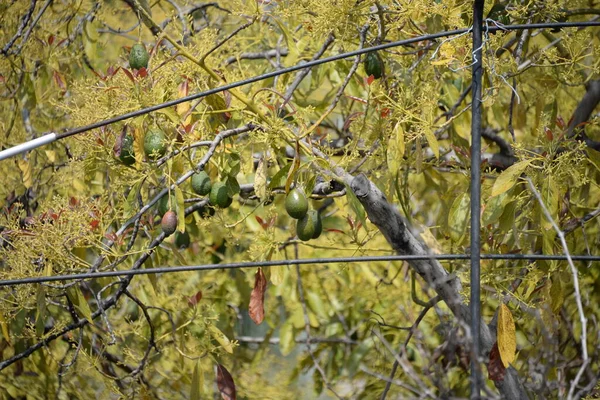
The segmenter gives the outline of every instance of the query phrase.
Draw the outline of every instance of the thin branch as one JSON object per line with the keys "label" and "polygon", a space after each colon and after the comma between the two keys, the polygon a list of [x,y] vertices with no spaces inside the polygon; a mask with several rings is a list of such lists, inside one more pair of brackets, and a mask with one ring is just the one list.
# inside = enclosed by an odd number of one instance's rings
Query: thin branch
{"label": "thin branch", "polygon": [[581,294],[579,285],[578,272],[577,268],[575,267],[568,248],[563,231],[562,232],[544,203],[540,194],[529,177],[525,177],[529,186],[536,198],[547,220],[551,223],[559,238],[571,270],[575,292],[575,297],[581,325],[581,343],[583,363],[576,376],[571,383],[568,395],[568,400],[572,400],[577,384],[590,361],[587,348],[587,321],[583,307]]}

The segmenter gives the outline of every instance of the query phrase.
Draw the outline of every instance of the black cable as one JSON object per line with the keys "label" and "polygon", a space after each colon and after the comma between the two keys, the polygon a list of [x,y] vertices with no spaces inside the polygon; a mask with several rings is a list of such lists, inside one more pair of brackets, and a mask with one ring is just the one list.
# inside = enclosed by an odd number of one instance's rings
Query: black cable
{"label": "black cable", "polygon": [[[352,57],[373,51],[381,50],[444,37],[459,35],[470,31],[470,28],[442,32],[378,45],[373,47],[360,49],[312,61],[275,71],[255,76],[248,79],[239,81],[170,101],[145,108],[91,124],[70,130],[57,135],[57,140],[111,124],[190,101],[205,97],[214,94],[284,74],[311,67],[343,59]],[[600,21],[594,22],[573,22],[547,23],[498,26],[489,26],[486,31],[493,32],[507,30],[577,27],[600,26]]]}
{"label": "black cable", "polygon": [[[471,255],[463,254],[433,254],[431,255],[401,255],[323,258],[292,259],[288,260],[247,262],[179,266],[163,267],[118,271],[109,271],[62,275],[32,277],[16,279],[0,280],[0,287],[60,281],[109,277],[143,275],[162,273],[201,271],[262,267],[289,266],[293,265],[347,263],[389,261],[438,260],[469,260]],[[548,260],[568,260],[565,255],[493,254],[481,254],[481,259],[500,260],[527,260],[531,261]],[[600,256],[580,255],[572,255],[571,260],[576,261],[600,261]]]}

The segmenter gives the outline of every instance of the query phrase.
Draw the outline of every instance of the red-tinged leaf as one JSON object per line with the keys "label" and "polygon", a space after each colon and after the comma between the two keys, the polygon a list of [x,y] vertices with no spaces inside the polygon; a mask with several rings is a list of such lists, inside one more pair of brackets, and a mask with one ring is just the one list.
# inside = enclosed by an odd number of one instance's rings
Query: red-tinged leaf
{"label": "red-tinged leaf", "polygon": [[3,75],[0,75],[0,83],[5,83],[6,81]]}
{"label": "red-tinged leaf", "polygon": [[560,129],[564,129],[565,125],[564,119],[560,116],[559,115],[556,119],[556,123],[557,125]]}
{"label": "red-tinged leaf", "polygon": [[125,68],[120,69],[125,73],[132,82],[135,82],[135,79],[131,72],[127,69]]}
{"label": "red-tinged leaf", "polygon": [[181,97],[185,97],[189,95],[189,81],[187,78],[179,85],[178,90],[178,96]]}
{"label": "red-tinged leaf", "polygon": [[267,222],[264,220],[259,216],[255,216],[256,221],[260,224],[263,229],[266,230],[270,227],[269,222]]}
{"label": "red-tinged leaf", "polygon": [[203,294],[202,295],[202,291],[198,291],[195,295],[189,297],[188,300],[188,305],[191,307],[195,307],[199,302],[202,298]]}
{"label": "red-tinged leaf", "polygon": [[354,221],[349,215],[346,218],[346,219],[352,231],[353,229],[354,231],[355,226]]}
{"label": "red-tinged leaf", "polygon": [[267,281],[262,270],[263,269],[259,267],[255,275],[255,282],[253,290],[251,294],[249,308],[249,314],[251,318],[257,325],[263,322],[264,316],[264,297],[267,285]]}
{"label": "red-tinged leaf", "polygon": [[112,233],[107,233],[103,236],[107,239],[113,242],[115,242],[119,239],[118,238],[116,234],[111,232]]}
{"label": "red-tinged leaf", "polygon": [[217,366],[217,386],[223,400],[236,400],[236,389],[234,381],[231,375],[227,369],[223,365],[219,364]]}
{"label": "red-tinged leaf", "polygon": [[54,81],[56,84],[63,92],[66,91],[66,84],[63,77],[62,76],[58,71],[53,71],[53,77]]}
{"label": "red-tinged leaf", "polygon": [[122,143],[126,135],[127,131],[127,125],[124,125],[119,136],[118,135],[113,149],[113,151],[116,158],[120,157],[122,149]]}
{"label": "red-tinged leaf", "polygon": [[91,230],[93,230],[97,229],[97,228],[99,224],[99,220],[97,219],[95,219],[90,222],[90,226]]}
{"label": "red-tinged leaf", "polygon": [[70,206],[72,207],[76,207],[79,203],[79,202],[75,197],[71,196],[69,202]]}
{"label": "red-tinged leaf", "polygon": [[364,104],[366,104],[368,103],[367,100],[357,97],[349,95],[346,95],[344,96],[352,100],[354,100],[360,102]]}
{"label": "red-tinged leaf", "polygon": [[390,115],[391,111],[389,108],[383,108],[380,114],[382,118],[386,118]]}
{"label": "red-tinged leaf", "polygon": [[371,75],[367,78],[366,82],[368,86],[369,85],[370,86],[375,79],[373,75]]}
{"label": "red-tinged leaf", "polygon": [[339,229],[331,228],[325,228],[325,231],[329,232],[333,232],[337,233],[344,234],[345,232]]}
{"label": "red-tinged leaf", "polygon": [[360,116],[364,115],[364,112],[354,112],[347,117],[346,121],[345,121],[342,129],[345,130],[347,130],[352,122],[358,118]]}
{"label": "red-tinged leaf", "polygon": [[493,381],[503,381],[506,373],[506,369],[501,361],[500,354],[497,342],[495,342],[493,347],[490,353],[489,359],[488,368],[489,379]]}
{"label": "red-tinged leaf", "polygon": [[51,34],[50,36],[49,34],[47,41],[48,45],[52,45],[55,39],[55,36]]}
{"label": "red-tinged leaf", "polygon": [[223,94],[225,102],[226,107],[229,108],[231,104],[232,98],[232,96],[230,92],[228,91],[224,91]]}
{"label": "red-tinged leaf", "polygon": [[144,78],[148,76],[148,72],[146,68],[144,66],[137,71],[137,76]]}
{"label": "red-tinged leaf", "polygon": [[547,127],[544,128],[545,134],[546,136],[549,141],[552,141],[554,139],[553,136],[552,130]]}

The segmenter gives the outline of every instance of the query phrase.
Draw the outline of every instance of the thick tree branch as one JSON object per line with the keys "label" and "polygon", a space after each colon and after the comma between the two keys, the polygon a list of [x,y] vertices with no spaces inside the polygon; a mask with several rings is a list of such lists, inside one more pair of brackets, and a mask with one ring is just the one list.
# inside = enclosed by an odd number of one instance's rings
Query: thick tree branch
{"label": "thick tree branch", "polygon": [[[384,194],[363,174],[353,177],[346,173],[343,173],[344,180],[349,183],[351,188],[363,206],[371,222],[377,226],[394,250],[400,254],[426,255],[430,253],[426,245],[420,241],[394,206],[388,202]],[[460,281],[456,276],[449,274],[437,260],[432,259],[420,261],[408,261],[412,268],[425,279],[447,305],[458,320],[465,324],[469,324],[470,316],[466,300],[461,294],[462,286]],[[504,381],[495,383],[504,399],[528,399],[528,396],[518,378],[515,368],[509,367]],[[496,339],[495,334],[482,320],[480,324],[482,357],[487,357]]]}

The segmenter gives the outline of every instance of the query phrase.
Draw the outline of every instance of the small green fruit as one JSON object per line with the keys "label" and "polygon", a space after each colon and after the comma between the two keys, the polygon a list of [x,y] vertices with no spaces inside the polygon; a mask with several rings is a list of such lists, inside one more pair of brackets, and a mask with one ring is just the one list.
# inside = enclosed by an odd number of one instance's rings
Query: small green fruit
{"label": "small green fruit", "polygon": [[364,68],[367,76],[373,75],[374,78],[377,79],[381,78],[385,69],[383,60],[382,59],[377,52],[371,52],[366,55],[364,62]]}
{"label": "small green fruit", "polygon": [[232,200],[229,196],[226,184],[222,182],[216,182],[212,187],[210,192],[209,199],[210,204],[217,207],[222,208],[227,208],[231,204]]}
{"label": "small green fruit", "polygon": [[161,226],[164,233],[168,236],[172,235],[175,231],[177,227],[177,216],[174,211],[168,210],[163,216],[161,222]]}
{"label": "small green fruit", "polygon": [[178,248],[186,248],[189,246],[190,242],[190,238],[189,234],[186,230],[184,233],[176,232],[175,235],[175,246]]}
{"label": "small green fruit", "polygon": [[131,165],[135,163],[135,158],[133,146],[133,136],[127,135],[123,138],[121,146],[121,150],[119,158],[123,164],[127,165]]}
{"label": "small green fruit", "polygon": [[165,133],[161,129],[155,128],[151,128],[146,134],[144,141],[144,150],[147,157],[151,159],[156,159],[162,157],[166,153],[167,147],[167,142]]}
{"label": "small green fruit", "polygon": [[191,185],[194,192],[200,195],[204,196],[210,193],[212,185],[210,178],[205,171],[201,171],[198,173],[193,174],[191,181]]}
{"label": "small green fruit", "polygon": [[136,43],[136,44],[132,46],[129,57],[129,64],[131,69],[136,69],[147,68],[149,60],[149,55],[144,45],[140,43]]}
{"label": "small green fruit", "polygon": [[306,214],[308,210],[308,202],[306,197],[302,191],[298,189],[292,189],[288,194],[285,201],[285,207],[286,211],[292,218],[299,219],[303,218]]}
{"label": "small green fruit", "polygon": [[312,239],[317,239],[321,234],[323,229],[322,227],[322,223],[320,215],[318,211],[314,210],[309,210],[307,214],[309,216],[312,218],[314,227],[314,233],[312,237]]}
{"label": "small green fruit", "polygon": [[[158,207],[157,205],[159,215],[162,216],[170,209],[169,204],[169,197],[170,196],[166,195],[162,197],[161,197],[158,202]],[[170,195],[171,201],[171,208],[175,208],[176,203],[176,199],[174,195]]]}
{"label": "small green fruit", "polygon": [[303,241],[307,241],[313,238],[316,232],[315,219],[311,215],[307,213],[304,217],[298,220],[296,228],[296,232],[299,239]]}

